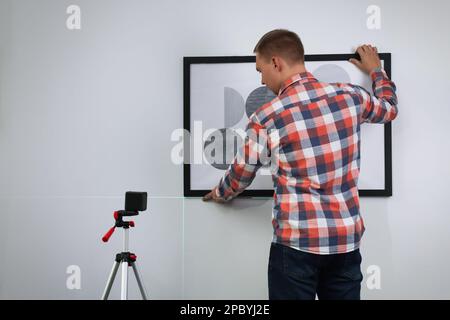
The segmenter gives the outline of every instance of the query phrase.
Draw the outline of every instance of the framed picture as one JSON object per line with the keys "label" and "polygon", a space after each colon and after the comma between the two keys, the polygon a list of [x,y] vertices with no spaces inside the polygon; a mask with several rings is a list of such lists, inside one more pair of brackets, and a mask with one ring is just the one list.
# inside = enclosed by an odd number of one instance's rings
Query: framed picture
{"label": "framed picture", "polygon": [[[274,98],[275,94],[261,84],[260,76],[256,69],[255,56],[230,56],[226,57],[184,57],[184,129],[190,133],[190,139],[185,139],[184,152],[184,197],[201,197],[217,185],[237,152],[239,137],[222,141],[223,148],[218,148],[223,162],[214,161],[205,151],[214,141],[213,137],[220,133],[225,137],[229,137],[231,133],[244,130],[251,114],[261,106]],[[392,195],[391,123],[383,124],[372,124],[366,123],[361,126],[360,157],[359,195],[363,197],[387,197]],[[355,54],[323,54],[319,55],[305,55],[305,67],[320,81],[331,83],[335,82],[350,83],[362,86],[372,93],[372,83],[369,77],[348,61]],[[249,187],[237,197],[273,197],[274,189],[270,168],[262,167]],[[391,54],[381,52],[380,57],[387,75],[391,78]]]}

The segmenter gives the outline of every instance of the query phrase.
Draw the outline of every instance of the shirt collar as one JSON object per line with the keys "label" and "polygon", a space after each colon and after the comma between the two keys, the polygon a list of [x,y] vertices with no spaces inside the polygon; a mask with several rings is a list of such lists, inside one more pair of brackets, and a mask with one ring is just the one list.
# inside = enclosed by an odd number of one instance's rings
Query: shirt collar
{"label": "shirt collar", "polygon": [[296,83],[304,83],[313,81],[317,81],[317,80],[310,72],[306,71],[304,72],[298,73],[292,76],[283,82],[278,93],[278,95],[280,95],[290,86]]}

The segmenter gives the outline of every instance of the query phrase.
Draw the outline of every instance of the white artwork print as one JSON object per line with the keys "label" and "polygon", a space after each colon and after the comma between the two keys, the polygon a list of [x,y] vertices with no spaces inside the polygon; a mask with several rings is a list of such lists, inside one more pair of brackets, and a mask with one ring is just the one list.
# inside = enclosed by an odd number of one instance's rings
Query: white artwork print
{"label": "white artwork print", "polygon": [[[248,117],[258,107],[271,100],[276,95],[261,84],[261,75],[256,71],[255,63],[196,63],[190,65],[190,121],[191,135],[194,122],[201,122],[203,132],[207,130],[225,133],[229,129],[240,129],[244,130],[248,122]],[[361,159],[360,166],[359,189],[383,190],[385,186],[384,171],[384,124],[366,124],[361,125],[360,155]],[[349,62],[337,60],[338,61],[306,61],[306,67],[319,81],[351,83],[362,86],[372,93],[372,86],[369,77]],[[194,164],[192,160],[193,148],[191,143],[191,160],[190,168],[191,190],[210,190],[217,185],[229,164],[217,165],[206,162],[199,164]],[[259,170],[254,180],[247,190],[273,190],[273,183],[269,166]],[[233,138],[223,144],[228,148],[218,158],[225,157],[225,152],[232,150],[238,137]],[[206,151],[213,138],[204,145]],[[203,155],[208,159],[213,160],[210,155]]]}

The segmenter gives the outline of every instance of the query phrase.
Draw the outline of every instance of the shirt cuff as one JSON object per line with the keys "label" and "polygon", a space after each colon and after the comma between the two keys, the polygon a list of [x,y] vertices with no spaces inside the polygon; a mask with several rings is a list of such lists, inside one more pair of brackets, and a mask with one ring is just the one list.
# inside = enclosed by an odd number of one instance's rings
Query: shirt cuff
{"label": "shirt cuff", "polygon": [[226,191],[223,185],[221,187],[222,182],[221,180],[221,182],[216,188],[216,195],[221,198],[225,200],[225,201],[229,201],[233,196],[233,195]]}
{"label": "shirt cuff", "polygon": [[377,80],[382,79],[387,77],[387,75],[383,68],[379,67],[374,69],[370,72],[370,78],[375,82]]}

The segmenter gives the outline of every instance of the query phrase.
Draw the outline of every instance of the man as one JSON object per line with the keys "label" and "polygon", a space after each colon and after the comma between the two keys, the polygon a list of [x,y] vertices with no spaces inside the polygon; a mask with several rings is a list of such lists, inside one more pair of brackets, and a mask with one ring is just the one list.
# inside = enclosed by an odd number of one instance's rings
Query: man
{"label": "man", "polygon": [[[276,170],[272,172],[275,186],[273,216],[274,235],[270,250],[268,270],[269,299],[315,299],[316,295],[321,299],[360,299],[361,282],[363,278],[361,271],[360,241],[365,229],[359,210],[359,201],[357,185],[360,161],[359,150],[360,124],[365,123],[386,123],[396,118],[398,112],[395,84],[389,80],[381,65],[376,46],[364,45],[357,49],[361,60],[350,59],[352,63],[368,74],[373,82],[374,96],[361,87],[342,83],[321,83],[305,69],[303,45],[299,37],[293,32],[278,29],[265,34],[255,47],[257,71],[262,74],[262,82],[278,96],[261,107],[250,117],[247,130],[266,131],[267,148],[273,151],[275,143],[279,158]],[[239,161],[237,156],[217,186],[204,197],[204,201],[212,200],[221,203],[232,199],[250,185],[257,171],[261,166],[261,161],[250,163]],[[254,158],[248,155],[259,146],[259,141],[248,135],[240,154],[243,159]]]}

